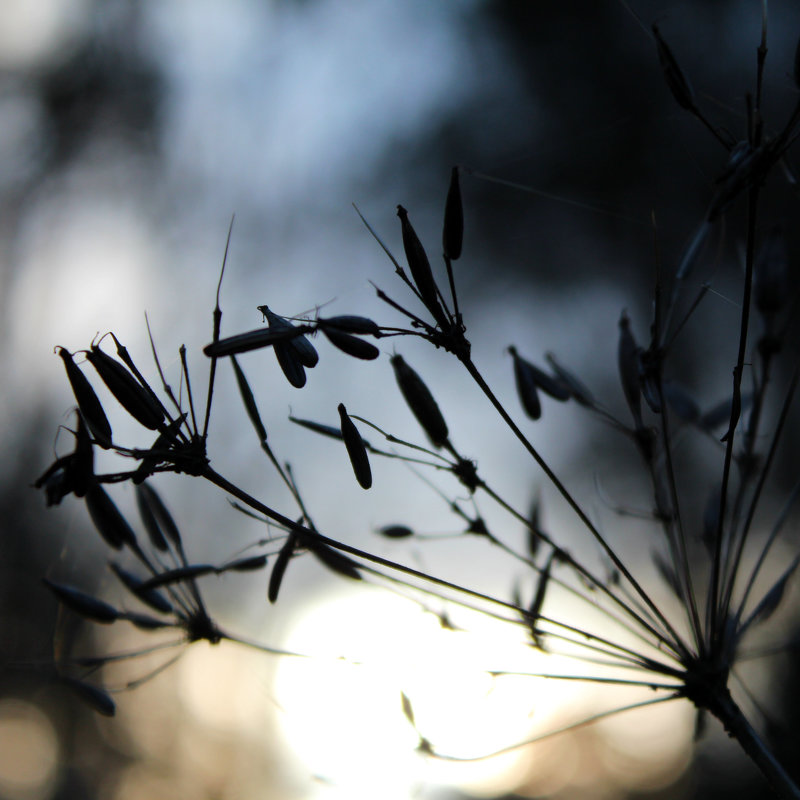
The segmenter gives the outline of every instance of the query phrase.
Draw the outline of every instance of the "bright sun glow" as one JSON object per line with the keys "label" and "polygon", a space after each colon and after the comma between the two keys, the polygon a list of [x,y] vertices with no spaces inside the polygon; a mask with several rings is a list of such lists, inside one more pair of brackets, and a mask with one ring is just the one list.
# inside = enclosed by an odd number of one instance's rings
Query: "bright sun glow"
{"label": "bright sun glow", "polygon": [[402,692],[409,698],[419,732],[441,752],[465,757],[486,754],[554,726],[583,689],[579,684],[493,676],[487,670],[520,662],[520,652],[524,650],[526,669],[558,668],[554,659],[520,646],[518,635],[510,637],[500,624],[495,635],[478,635],[442,629],[438,617],[387,593],[369,591],[339,596],[309,608],[293,627],[286,645],[291,650],[328,655],[302,661],[285,660],[276,675],[275,695],[284,712],[282,722],[290,745],[317,778],[327,797],[373,798],[379,790],[382,797],[408,797],[417,790],[455,783],[475,793],[500,793],[515,788],[531,765],[530,753],[517,751],[493,758],[467,763],[453,763],[426,758],[415,751],[420,737],[402,711]]}

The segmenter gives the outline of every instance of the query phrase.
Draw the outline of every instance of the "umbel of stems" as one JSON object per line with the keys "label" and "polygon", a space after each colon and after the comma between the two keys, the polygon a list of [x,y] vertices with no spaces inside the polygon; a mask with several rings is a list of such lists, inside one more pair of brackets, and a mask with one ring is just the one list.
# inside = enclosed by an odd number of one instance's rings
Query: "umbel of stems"
{"label": "umbel of stems", "polygon": [[[545,402],[571,403],[616,429],[634,448],[650,481],[653,525],[659,530],[654,565],[678,602],[668,609],[654,599],[656,595],[547,462],[473,360],[468,333],[469,310],[459,306],[454,264],[462,256],[464,225],[460,177],[494,178],[454,166],[446,198],[442,240],[442,270],[434,270],[405,208],[397,206],[405,267],[361,216],[421,311],[417,314],[376,286],[377,295],[401,323],[383,324],[357,314],[291,319],[259,305],[267,325],[222,338],[220,296],[228,245],[217,289],[210,343],[204,349],[209,368],[204,414],[197,413],[184,347],[180,352],[185,393],[176,398],[152,348],[162,388],[154,389],[113,333],[116,357],[94,342],[82,354],[117,404],[155,437],[149,449],[126,447],[116,440],[104,406],[74,353],[58,347],[77,406],[73,451],[58,458],[35,482],[52,505],[72,495],[85,501],[95,526],[109,547],[135,563],[134,569],[112,561],[114,575],[146,612],[123,611],[74,587],[48,580],[45,584],[69,610],[100,624],[129,621],[145,632],[173,629],[178,637],[166,645],[229,640],[279,655],[296,655],[245,639],[217,625],[204,601],[200,582],[213,574],[269,570],[267,598],[275,604],[297,558],[309,556],[348,581],[364,580],[474,609],[520,627],[530,647],[584,661],[590,674],[538,674],[534,677],[631,685],[654,690],[658,697],[634,706],[682,700],[715,717],[762,771],[780,797],[799,798],[800,791],[745,716],[730,690],[744,637],[771,618],[800,562],[798,554],[759,595],[755,588],[800,488],[796,486],[765,542],[753,540],[754,521],[784,433],[799,376],[796,363],[785,386],[773,387],[774,364],[784,355],[794,311],[788,257],[780,228],[763,233],[758,216],[763,193],[787,171],[786,160],[800,125],[800,102],[772,136],[762,120],[762,78],[766,48],[766,27],[757,54],[756,92],[748,97],[746,130],[740,141],[707,117],[659,29],[651,32],[668,87],[683,110],[697,119],[717,141],[727,161],[688,249],[671,277],[658,265],[649,340],[639,345],[627,313],[619,318],[617,372],[631,421],[619,420],[579,378],[548,353],[546,370],[509,346],[519,404],[530,421],[542,418]],[[301,390],[319,359],[314,336],[360,362],[381,357],[374,339],[415,337],[443,350],[463,366],[479,391],[575,517],[605,568],[572,553],[541,525],[538,512],[523,514],[494,488],[489,477],[454,445],[445,417],[426,382],[398,353],[390,358],[399,391],[428,439],[429,447],[407,442],[338,406],[339,426],[292,417],[295,423],[342,442],[360,487],[372,487],[371,458],[392,458],[454,477],[473,499],[482,495],[527,528],[527,548],[519,551],[490,529],[472,501],[447,500],[470,536],[481,536],[535,576],[533,600],[492,596],[330,537],[315,523],[293,475],[272,450],[256,399],[238,358],[249,351],[272,349],[289,385]],[[723,403],[706,408],[668,378],[678,336],[706,298],[708,286],[691,287],[710,240],[723,234],[726,213],[744,208],[744,272],[731,387]],[[236,509],[271,526],[258,551],[217,565],[196,563],[152,479],[166,471],[210,482],[232,498]],[[206,447],[218,364],[228,359],[260,448],[290,493],[293,507],[282,510],[249,494],[215,470]],[[679,430],[715,440],[719,454],[718,486],[707,501],[703,536],[692,536],[684,516],[693,499],[682,495],[675,474],[675,433]],[[119,655],[75,660],[66,656],[56,665],[58,678],[104,714],[114,713],[113,698],[91,676]],[[552,595],[557,587],[607,617],[602,633],[561,615]],[[123,482],[134,484],[144,539],[118,510],[106,487]],[[403,695],[403,710],[419,735],[419,750],[431,758],[459,759],[416,728],[410,699]],[[113,450],[132,467],[112,473],[95,472],[95,449]],[[381,529],[388,538],[416,537],[410,526],[394,524]],[[771,391],[780,397],[778,415],[770,420],[766,411]],[[367,426],[388,444],[377,448],[361,435]],[[604,669],[627,670],[634,678],[609,677]]]}

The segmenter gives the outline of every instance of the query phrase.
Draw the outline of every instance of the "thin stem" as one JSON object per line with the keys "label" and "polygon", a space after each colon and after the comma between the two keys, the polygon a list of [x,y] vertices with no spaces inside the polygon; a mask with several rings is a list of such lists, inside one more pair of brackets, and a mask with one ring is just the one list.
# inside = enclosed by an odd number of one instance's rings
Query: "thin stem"
{"label": "thin stem", "polygon": [[747,345],[755,253],[756,224],[759,189],[756,185],[750,191],[748,197],[746,258],[739,342],[737,360],[733,372],[733,398],[728,432],[725,436],[726,446],[720,496],[720,507],[713,557],[711,588],[708,598],[710,617],[708,636],[710,649],[714,651],[718,649],[720,633],[720,617],[725,618],[727,609],[722,607],[720,592],[721,570],[723,562],[723,544],[725,525],[726,500],[732,460],[735,431],[741,409],[741,385]]}
{"label": "thin stem", "polygon": [[[546,476],[577,515],[617,568],[630,584],[646,605],[673,638],[671,642],[665,642],[682,658],[690,658],[690,650],[670,623],[620,559],[568,490],[517,426],[490,388],[472,361],[467,357],[460,357],[462,363],[517,438],[544,472]],[[662,638],[654,629],[654,634]]]}
{"label": "thin stem", "polygon": [[537,743],[564,733],[579,729],[614,715],[639,708],[647,707],[663,703],[681,697],[680,693],[676,692],[667,696],[639,702],[597,713],[576,723],[572,723],[548,732],[479,756],[467,757],[462,757],[434,752],[429,753],[440,760],[459,762],[472,762],[486,759],[513,751],[529,745]]}

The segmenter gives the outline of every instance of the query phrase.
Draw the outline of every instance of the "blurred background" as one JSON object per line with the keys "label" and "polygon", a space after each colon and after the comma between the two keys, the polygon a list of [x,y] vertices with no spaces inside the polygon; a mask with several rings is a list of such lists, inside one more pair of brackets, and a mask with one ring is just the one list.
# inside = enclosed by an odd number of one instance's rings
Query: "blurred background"
{"label": "blurred background", "polygon": [[[259,326],[261,303],[284,315],[361,314],[397,326],[401,316],[378,301],[371,281],[404,305],[409,296],[352,207],[353,202],[396,255],[403,254],[395,206],[404,204],[434,263],[451,166],[461,166],[467,231],[456,280],[476,362],[512,412],[519,412],[507,345],[540,364],[551,350],[621,417],[626,413],[616,373],[617,319],[625,307],[639,341],[647,340],[656,265],[673,272],[705,212],[727,155],[700,125],[677,107],[662,76],[649,26],[658,22],[709,115],[737,140],[744,137],[746,92],[753,90],[761,3],[566,0],[560,3],[405,0],[249,0],[140,3],[129,0],[4,0],[0,5],[0,247],[2,470],[0,798],[7,800],[182,798],[633,797],[769,796],[762,779],[716,727],[693,749],[691,709],[663,707],[494,760],[461,767],[432,763],[414,752],[418,739],[401,709],[401,691],[413,699],[419,727],[437,732],[442,745],[474,755],[525,737],[532,723],[551,727],[627,700],[604,691],[491,681],[479,665],[487,652],[512,665],[520,642],[470,621],[475,634],[443,632],[435,616],[375,587],[356,591],[306,558],[291,569],[277,605],[266,603],[265,575],[212,579],[202,585],[215,620],[245,637],[312,656],[284,659],[237,647],[194,645],[156,660],[131,661],[102,680],[119,688],[181,652],[180,660],[135,690],[117,693],[117,717],[100,719],[54,681],[53,658],[146,648],[147,635],[89,628],[62,612],[40,582],[44,576],[124,604],[124,595],[106,566],[109,554],[75,497],[50,510],[29,486],[56,456],[70,451],[73,398],[53,346],[86,349],[95,335],[113,330],[145,374],[156,381],[144,317],[146,311],[168,380],[180,384],[178,347],[186,344],[195,394],[203,403],[214,298],[230,219],[235,218],[221,300],[224,336]],[[320,341],[321,361],[301,392],[288,386],[270,352],[242,356],[276,454],[288,462],[321,531],[509,599],[515,584],[530,594],[533,579],[471,540],[404,545],[378,539],[375,528],[401,522],[431,534],[464,529],[446,502],[464,492],[436,475],[433,489],[398,462],[374,462],[375,488],[364,494],[353,481],[342,447],[289,424],[288,414],[337,425],[336,405],[420,444],[424,438],[396,390],[389,361],[396,341],[384,339],[380,361],[359,365]],[[605,506],[648,507],[647,486],[630,442],[570,407],[546,404],[543,420],[526,428],[547,459],[638,564],[653,548],[636,520],[616,518]],[[544,522],[556,540],[584,547],[581,532],[447,354],[403,338],[395,345],[427,382],[445,412],[455,443],[523,511],[539,491]],[[725,397],[733,361],[742,245],[740,211],[733,209],[700,277],[713,285],[700,322],[691,326],[669,371],[708,406]],[[191,560],[220,563],[265,536],[264,527],[233,512],[222,494],[192,479],[170,476],[156,481],[182,529]],[[227,477],[290,515],[296,513],[252,435],[227,364],[221,364],[209,442],[213,464]],[[797,100],[791,73],[800,21],[797,4],[776,0],[771,4],[764,104],[768,130],[779,129]],[[796,753],[797,703],[790,646],[751,677],[779,751]],[[792,257],[798,252],[793,187],[776,180],[764,205],[762,228],[785,223]],[[689,515],[700,520],[719,455],[713,447],[691,461]],[[765,507],[773,516],[797,472],[785,459],[798,435],[793,423]],[[120,414],[112,419],[116,441],[147,447],[150,440]],[[524,543],[524,531],[485,504],[479,509],[509,541]],[[132,521],[137,518],[128,486],[113,495]],[[789,613],[774,639],[792,641]]]}

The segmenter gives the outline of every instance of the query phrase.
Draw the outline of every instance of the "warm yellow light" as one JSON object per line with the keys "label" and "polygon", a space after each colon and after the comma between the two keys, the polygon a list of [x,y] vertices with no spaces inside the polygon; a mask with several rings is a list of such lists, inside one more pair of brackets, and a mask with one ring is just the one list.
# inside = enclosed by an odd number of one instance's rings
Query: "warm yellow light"
{"label": "warm yellow light", "polygon": [[55,730],[48,717],[33,704],[18,699],[8,699],[0,702],[0,795],[9,800],[43,800],[51,796],[56,776],[59,755],[58,742]]}

